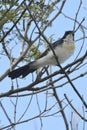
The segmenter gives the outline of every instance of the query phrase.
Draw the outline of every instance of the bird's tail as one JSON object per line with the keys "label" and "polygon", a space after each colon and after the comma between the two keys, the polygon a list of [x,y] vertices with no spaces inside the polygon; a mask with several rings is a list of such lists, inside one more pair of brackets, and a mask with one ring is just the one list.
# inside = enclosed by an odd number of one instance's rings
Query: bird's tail
{"label": "bird's tail", "polygon": [[12,79],[16,78],[20,76],[24,77],[30,73],[34,72],[37,68],[36,68],[33,66],[34,62],[31,63],[26,65],[25,65],[15,70],[12,71],[7,75]]}

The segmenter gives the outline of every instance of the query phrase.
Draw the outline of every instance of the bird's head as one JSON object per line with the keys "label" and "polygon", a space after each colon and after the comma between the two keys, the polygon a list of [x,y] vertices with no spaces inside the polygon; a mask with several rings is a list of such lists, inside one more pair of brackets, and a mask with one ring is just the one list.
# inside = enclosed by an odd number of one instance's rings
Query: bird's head
{"label": "bird's head", "polygon": [[62,39],[63,39],[63,46],[67,49],[74,49],[75,45],[74,47],[74,31],[66,31]]}
{"label": "bird's head", "polygon": [[74,41],[74,32],[72,31],[66,31],[63,37],[63,41],[65,38],[67,40]]}

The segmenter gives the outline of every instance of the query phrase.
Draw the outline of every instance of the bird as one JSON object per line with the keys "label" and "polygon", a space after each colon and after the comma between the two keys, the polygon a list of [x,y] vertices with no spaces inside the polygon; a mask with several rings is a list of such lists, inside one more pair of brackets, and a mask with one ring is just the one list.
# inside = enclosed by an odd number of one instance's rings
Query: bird
{"label": "bird", "polygon": [[[27,64],[23,66],[8,73],[8,76],[12,79],[18,78],[18,77],[22,76],[22,78],[23,78],[28,75],[28,74],[33,72],[42,67],[45,67],[47,65],[57,65],[57,61],[55,57],[51,48],[50,47],[46,47],[48,48],[42,53],[38,59]],[[65,62],[68,59],[74,54],[75,46],[74,41],[75,43],[74,38],[74,31],[70,30],[71,31],[66,31],[63,36],[63,37],[59,39],[50,45],[52,45],[52,49],[53,48],[59,63],[61,64]]]}

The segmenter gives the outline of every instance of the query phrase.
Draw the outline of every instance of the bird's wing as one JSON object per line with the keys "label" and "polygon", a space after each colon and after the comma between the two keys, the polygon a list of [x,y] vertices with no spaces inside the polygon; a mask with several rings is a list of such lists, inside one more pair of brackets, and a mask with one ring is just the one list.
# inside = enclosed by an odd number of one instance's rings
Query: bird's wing
{"label": "bird's wing", "polygon": [[55,41],[52,45],[55,50],[55,47],[60,46],[62,46],[63,43],[63,39],[58,39],[60,40]]}
{"label": "bird's wing", "polygon": [[49,51],[49,48],[48,48],[38,57],[41,58],[43,57],[46,56]]}
{"label": "bird's wing", "polygon": [[[63,42],[63,39],[60,39],[58,40],[52,44],[52,47],[55,49],[56,46],[61,46]],[[40,56],[39,58],[41,58],[47,55],[47,54],[50,50],[50,47],[48,47]]]}

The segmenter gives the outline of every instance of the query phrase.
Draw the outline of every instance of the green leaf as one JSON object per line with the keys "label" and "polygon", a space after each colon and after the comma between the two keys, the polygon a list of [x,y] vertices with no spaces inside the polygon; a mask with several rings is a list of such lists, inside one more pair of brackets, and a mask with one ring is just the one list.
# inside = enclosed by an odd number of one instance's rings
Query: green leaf
{"label": "green leaf", "polygon": [[34,60],[38,59],[41,54],[42,53],[38,50],[38,46],[32,45],[30,48],[30,50],[32,53]]}

